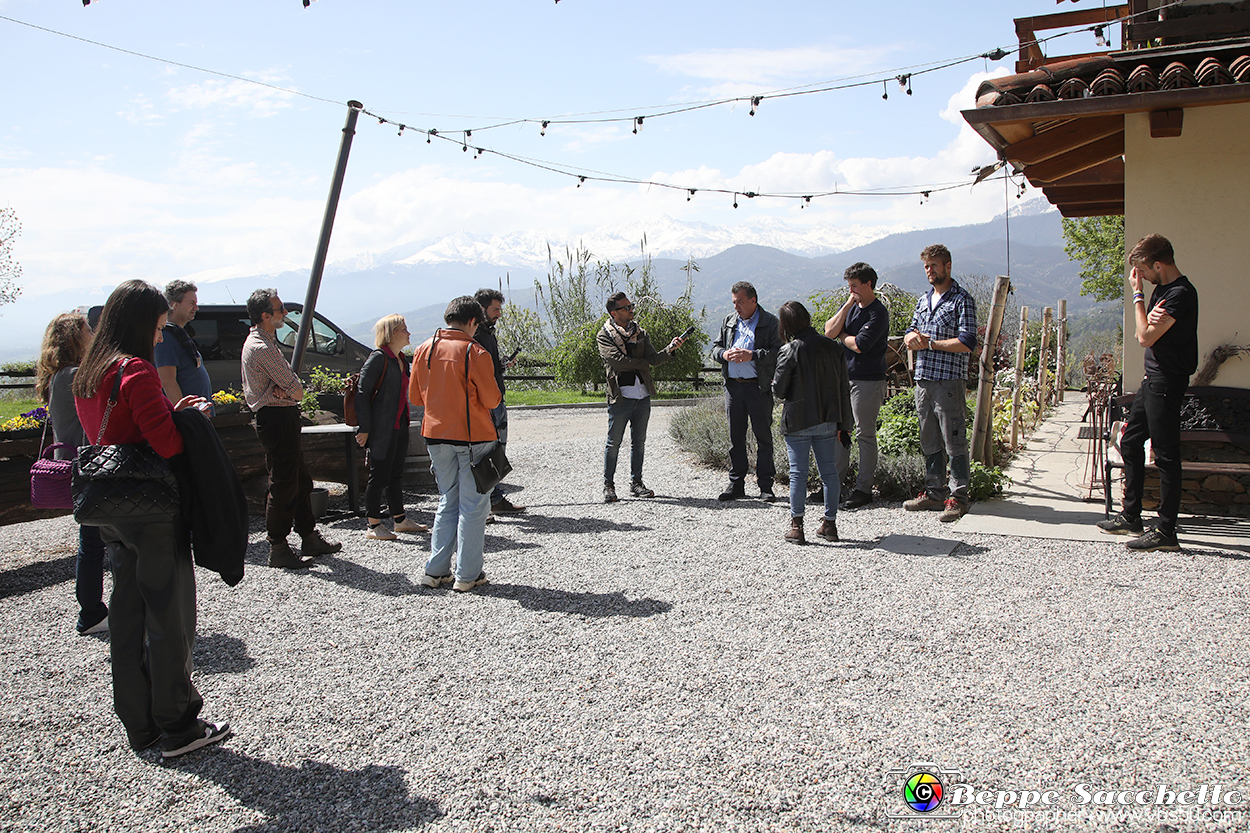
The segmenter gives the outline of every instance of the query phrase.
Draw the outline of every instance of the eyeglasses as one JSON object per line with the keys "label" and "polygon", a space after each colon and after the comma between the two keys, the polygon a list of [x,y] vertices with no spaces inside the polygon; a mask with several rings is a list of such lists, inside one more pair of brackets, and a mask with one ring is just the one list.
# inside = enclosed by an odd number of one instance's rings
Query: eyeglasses
{"label": "eyeglasses", "polygon": [[630,304],[623,306],[619,306],[614,309],[614,311],[633,311],[636,305]]}
{"label": "eyeglasses", "polygon": [[278,307],[271,309],[271,314],[277,315],[278,314],[286,314],[288,311],[284,305],[279,305]]}

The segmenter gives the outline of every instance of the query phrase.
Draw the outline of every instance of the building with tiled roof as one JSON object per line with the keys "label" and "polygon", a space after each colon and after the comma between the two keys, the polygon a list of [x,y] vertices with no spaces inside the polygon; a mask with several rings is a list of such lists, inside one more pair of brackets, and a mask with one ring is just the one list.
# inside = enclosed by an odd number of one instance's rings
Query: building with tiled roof
{"label": "building with tiled roof", "polygon": [[[1019,172],[1067,217],[1124,215],[1127,247],[1149,232],[1162,233],[1174,243],[1178,264],[1197,286],[1201,300],[1200,348],[1203,354],[1224,343],[1250,343],[1250,295],[1242,286],[1247,255],[1240,244],[1250,218],[1250,1],[1216,3],[1199,0],[1134,0],[1124,5],[1076,10],[1015,20],[1021,46],[1015,74],[988,80],[978,90],[974,108],[961,114],[1012,170]],[[1041,40],[1047,30],[1092,27],[1102,39],[1119,27],[1122,49],[1078,55],[1046,56]],[[1219,384],[1250,388],[1250,361],[1235,359],[1220,372]],[[1142,350],[1132,338],[1125,338],[1125,385],[1133,387],[1142,362]]]}

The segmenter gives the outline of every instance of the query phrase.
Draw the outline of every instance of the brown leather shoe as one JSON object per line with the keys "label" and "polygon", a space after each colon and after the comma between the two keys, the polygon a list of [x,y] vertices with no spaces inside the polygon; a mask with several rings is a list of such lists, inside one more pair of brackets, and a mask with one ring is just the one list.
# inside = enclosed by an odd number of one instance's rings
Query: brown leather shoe
{"label": "brown leather shoe", "polygon": [[285,540],[280,542],[271,543],[268,566],[276,568],[297,569],[307,569],[313,564],[312,559],[299,558]]}
{"label": "brown leather shoe", "polygon": [[301,556],[317,556],[337,553],[342,550],[342,542],[333,542],[324,538],[319,531],[315,530],[302,538],[301,549]]}
{"label": "brown leather shoe", "polygon": [[832,520],[822,518],[821,524],[816,534],[821,539],[832,542],[836,542],[840,540],[838,536],[836,522]]}
{"label": "brown leather shoe", "polygon": [[790,523],[790,529],[786,533],[784,538],[787,543],[802,545],[806,544],[803,525],[803,517],[792,517]]}
{"label": "brown leather shoe", "polygon": [[930,496],[927,492],[921,492],[913,499],[905,501],[903,506],[906,511],[941,511],[944,507],[944,501]]}

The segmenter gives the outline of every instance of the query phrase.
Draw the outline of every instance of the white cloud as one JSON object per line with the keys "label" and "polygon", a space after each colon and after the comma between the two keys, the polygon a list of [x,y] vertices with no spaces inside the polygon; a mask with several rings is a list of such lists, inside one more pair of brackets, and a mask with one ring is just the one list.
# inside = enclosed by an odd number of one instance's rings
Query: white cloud
{"label": "white cloud", "polygon": [[[203,109],[220,108],[249,110],[252,116],[268,117],[292,106],[291,94],[243,80],[231,79],[210,79],[200,83],[170,89],[164,96],[172,109]],[[273,72],[254,73],[256,81],[279,85],[285,80],[282,76]]]}

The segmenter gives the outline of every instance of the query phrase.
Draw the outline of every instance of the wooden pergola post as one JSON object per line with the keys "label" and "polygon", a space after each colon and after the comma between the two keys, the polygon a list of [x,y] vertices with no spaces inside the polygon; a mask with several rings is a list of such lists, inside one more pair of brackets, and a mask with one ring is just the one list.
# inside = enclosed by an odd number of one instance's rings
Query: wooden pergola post
{"label": "wooden pergola post", "polygon": [[993,465],[993,441],[992,426],[993,420],[994,356],[1004,314],[1007,297],[1011,289],[1009,276],[998,276],[995,283],[992,305],[984,339],[981,349],[978,395],[973,428],[972,457],[987,466]]}
{"label": "wooden pergola post", "polygon": [[1015,370],[1015,384],[1013,398],[1011,421],[1011,444],[1013,449],[1018,447],[1024,364],[1025,360],[1028,322],[1028,306],[1021,306],[1020,321]]}
{"label": "wooden pergola post", "polygon": [[1049,335],[1053,320],[1053,307],[1045,307],[1043,312],[1038,373],[1038,388],[1037,399],[1039,408],[1038,413],[1039,420],[1048,398],[1047,393],[1047,377],[1049,361]]}
{"label": "wooden pergola post", "polygon": [[1056,340],[1056,403],[1063,403],[1066,384],[1066,299],[1061,299],[1058,303],[1059,314],[1057,323]]}

